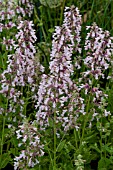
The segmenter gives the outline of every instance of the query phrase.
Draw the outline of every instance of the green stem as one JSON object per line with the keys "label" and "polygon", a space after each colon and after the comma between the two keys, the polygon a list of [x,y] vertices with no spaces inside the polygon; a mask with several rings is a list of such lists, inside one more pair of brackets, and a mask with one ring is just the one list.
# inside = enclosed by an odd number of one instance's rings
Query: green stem
{"label": "green stem", "polygon": [[101,126],[100,133],[101,139],[100,143],[101,147],[101,159],[102,157],[102,116],[101,119]]}
{"label": "green stem", "polygon": [[49,6],[48,8],[47,11],[49,22],[50,20],[50,28],[53,28],[53,24],[51,15]]}
{"label": "green stem", "polygon": [[78,149],[77,136],[76,132],[77,133],[78,132],[74,129],[75,142],[76,148],[77,149]]}
{"label": "green stem", "polygon": [[90,96],[89,94],[88,102],[86,110],[86,116],[88,117],[85,117],[84,123],[82,131],[82,136],[80,141],[80,145],[81,145],[84,137],[85,129],[89,116],[88,110],[89,111],[90,100]]}
{"label": "green stem", "polygon": [[[40,20],[39,18],[36,11],[36,8],[34,8],[35,16],[37,20],[37,22],[40,22],[38,23],[42,25],[40,26],[42,30],[43,35],[45,42],[46,42],[47,37],[46,39],[46,34],[44,30],[42,18]],[[42,15],[42,12],[41,13]],[[37,25],[38,27],[38,24]]]}
{"label": "green stem", "polygon": [[54,165],[53,170],[56,170],[56,110],[54,113]]}
{"label": "green stem", "polygon": [[[113,32],[113,12],[111,12],[111,31],[112,29],[111,35]],[[113,11],[113,3],[111,1],[111,11]]]}
{"label": "green stem", "polygon": [[4,135],[5,123],[5,115],[3,118],[3,126],[2,133],[1,146],[1,155],[2,157],[3,147],[4,139]]}
{"label": "green stem", "polygon": [[[105,137],[105,147],[107,142],[106,138]],[[105,151],[105,159],[106,157],[106,149]]]}
{"label": "green stem", "polygon": [[[4,141],[4,137],[5,125],[5,118],[6,120],[5,115],[3,115],[3,125],[2,132],[1,145],[1,158],[2,158],[3,149]],[[8,98],[6,104],[6,112],[4,113],[7,113],[8,102]],[[1,160],[0,161],[1,163]]]}
{"label": "green stem", "polygon": [[61,9],[60,22],[60,26],[62,23],[63,17],[63,13],[65,5],[66,0],[63,0],[63,3]]}

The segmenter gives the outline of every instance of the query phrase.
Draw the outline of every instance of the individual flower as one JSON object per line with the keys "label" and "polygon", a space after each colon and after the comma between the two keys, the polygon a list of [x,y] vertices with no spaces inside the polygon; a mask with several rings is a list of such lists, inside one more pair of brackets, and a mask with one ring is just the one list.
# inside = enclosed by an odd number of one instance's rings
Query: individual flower
{"label": "individual flower", "polygon": [[7,52],[8,50],[11,51],[12,51],[12,50],[14,46],[15,42],[13,39],[9,39],[7,40],[4,36],[3,39],[3,43],[6,47]]}
{"label": "individual flower", "polygon": [[77,159],[75,161],[75,165],[77,170],[84,170],[84,163],[87,161],[82,159],[83,156],[79,154],[77,157]]}

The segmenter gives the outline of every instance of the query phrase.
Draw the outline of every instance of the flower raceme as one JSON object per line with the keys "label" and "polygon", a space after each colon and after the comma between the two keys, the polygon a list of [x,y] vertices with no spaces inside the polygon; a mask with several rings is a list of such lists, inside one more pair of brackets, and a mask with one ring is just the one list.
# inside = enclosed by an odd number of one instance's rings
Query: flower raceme
{"label": "flower raceme", "polygon": [[[35,70],[34,55],[36,51],[33,45],[33,44],[36,40],[35,32],[32,27],[33,25],[34,24],[30,21],[24,20],[26,21],[21,21],[18,27],[16,28],[19,30],[16,36],[17,40],[17,44],[13,44],[15,48],[15,54],[9,55],[8,56],[8,62],[7,60],[8,65],[7,69],[2,73],[3,80],[2,81],[2,91],[0,92],[6,93],[6,87],[13,86],[11,87],[20,86],[25,86],[26,83],[32,84],[33,82],[33,78],[35,75]],[[10,81],[7,81],[7,77],[6,74],[9,74],[10,76]],[[8,87],[7,90],[9,90]]]}
{"label": "flower raceme", "polygon": [[[35,48],[34,43],[36,42],[37,38],[35,34],[35,30],[33,29],[33,25],[32,21],[25,20],[21,21],[20,21],[17,27],[18,32],[15,36],[16,38],[16,42],[11,44],[15,50],[15,54],[8,55],[8,59],[7,64],[8,64],[7,69],[3,71],[1,75],[2,79],[1,81],[2,83],[0,93],[5,97],[7,97],[8,101],[7,117],[8,117],[10,123],[9,127],[15,126],[15,125],[18,120],[18,125],[22,121],[22,119],[26,117],[26,113],[24,113],[26,98],[24,101],[24,95],[23,88],[29,88],[29,93],[33,94],[30,97],[34,99],[35,93],[35,89],[37,86],[36,82],[37,80],[37,75],[36,70],[41,69],[40,64],[36,61],[35,56],[36,51]],[[16,131],[17,135],[17,139],[21,141],[18,146],[23,146],[25,150],[20,151],[20,155],[15,157],[14,160],[14,168],[15,170],[19,168],[25,168],[25,165],[29,167],[34,167],[34,165],[38,163],[37,156],[43,156],[44,152],[43,151],[43,145],[40,144],[40,137],[37,133],[37,128],[35,128],[33,123],[29,124],[28,122],[23,122],[22,124],[18,126]],[[1,112],[3,113],[7,112],[2,109]]]}
{"label": "flower raceme", "polygon": [[[36,73],[37,67],[40,67],[39,63],[35,61],[35,54],[36,50],[35,49],[34,44],[36,40],[35,32],[33,28],[32,29],[33,25],[32,21],[23,20],[25,21],[21,21],[17,28],[18,30],[18,32],[15,37],[17,38],[17,43],[13,45],[15,49],[15,53],[10,55],[8,55],[8,62],[7,60],[8,65],[6,71],[5,69],[1,75],[2,78],[1,83],[2,83],[0,93],[9,100],[8,113],[17,113],[21,116],[19,117],[25,117],[25,115],[26,113],[23,114],[24,106],[25,102],[23,98],[23,91],[20,89],[23,89],[23,87],[29,88],[29,92],[32,94],[31,98],[35,95],[34,93],[35,89],[37,86],[36,82],[37,78],[37,74]],[[13,114],[14,118],[14,122],[15,121],[16,115]]]}
{"label": "flower raceme", "polygon": [[[6,47],[6,50],[12,51],[13,47],[13,45],[15,42],[15,40],[11,38],[12,39],[9,39],[10,32],[14,32],[15,34],[16,30],[16,27],[22,19],[23,20],[26,16],[27,14],[30,18],[33,12],[33,6],[34,8],[32,1],[33,0],[19,0],[18,5],[16,1],[12,0],[8,1],[9,0],[2,1],[0,0],[0,32],[3,32],[7,30],[7,33],[5,33],[5,37],[3,37],[3,43]],[[14,31],[11,30],[14,28]],[[12,37],[12,33],[11,35],[10,37]]]}
{"label": "flower raceme", "polygon": [[40,162],[37,160],[37,156],[40,157],[44,155],[43,149],[44,145],[42,144],[41,143],[40,139],[41,137],[39,133],[38,134],[38,130],[33,122],[29,124],[27,120],[24,120],[22,125],[19,126],[17,132],[16,130],[17,138],[19,141],[20,139],[20,144],[19,142],[18,147],[24,146],[24,149],[26,145],[26,149],[25,150],[21,150],[20,155],[15,157],[14,160],[15,161],[14,164],[14,170],[19,169],[17,168],[21,169],[24,169],[28,167],[33,167]]}
{"label": "flower raceme", "polygon": [[[26,16],[31,17],[31,14],[32,16],[34,6],[32,0],[19,0],[19,6],[16,7],[17,14],[18,13],[23,14],[21,15],[25,17]],[[21,7],[22,5],[23,7],[24,8]]]}
{"label": "flower raceme", "polygon": [[[113,37],[110,37],[110,35],[109,31],[104,31],[95,24],[97,23],[93,23],[92,26],[87,26],[86,28],[88,31],[85,41],[85,45],[86,57],[83,61],[86,68],[86,71],[82,73],[82,78],[78,80],[81,80],[79,81],[84,83],[83,84],[81,83],[80,89],[84,90],[86,96],[89,95],[93,97],[91,102],[91,100],[90,99],[90,103],[93,103],[93,111],[91,107],[89,110],[89,111],[93,112],[91,120],[92,121],[93,121],[95,117],[97,120],[102,117],[106,117],[111,114],[110,112],[105,109],[107,108],[102,109],[104,104],[105,105],[107,106],[108,95],[103,91],[99,82],[99,80],[100,78],[104,80],[105,78],[109,79],[106,76],[105,72],[106,70],[111,68],[113,49],[113,41],[112,43]],[[99,113],[103,112],[102,113],[102,114]],[[97,108],[98,106],[98,110]],[[100,108],[100,112],[99,110]]]}
{"label": "flower raceme", "polygon": [[[26,88],[29,89],[30,97],[34,99],[35,94],[34,93],[35,89],[37,86],[36,82],[37,80],[37,73],[36,75],[37,70],[42,69],[41,65],[36,60],[35,55],[36,51],[34,45],[37,39],[35,35],[35,31],[33,28],[33,22],[28,20],[23,20],[27,13],[30,17],[31,16],[33,9],[32,11],[33,6],[30,5],[28,0],[24,1],[19,0],[19,4],[23,6],[26,5],[28,6],[25,9],[21,7],[16,4],[14,5],[12,0],[11,6],[15,15],[7,18],[6,14],[2,13],[5,16],[2,16],[2,22],[4,18],[5,23],[7,19],[7,21],[6,25],[2,24],[1,32],[7,29],[8,31],[10,23],[11,27],[10,25],[10,28],[17,26],[17,28],[15,32],[15,41],[12,39],[7,39],[7,37],[3,37],[3,44],[6,45],[6,50],[9,55],[10,51],[14,50],[13,51],[8,57],[7,63],[7,67],[3,72],[1,75],[1,87],[0,92],[7,101],[8,105],[6,105],[6,111],[4,108],[0,108],[0,114],[2,114],[6,116],[8,121],[8,127],[11,128],[12,126],[16,126],[17,131],[17,139],[21,141],[21,140],[18,136],[19,131],[22,134],[22,144],[25,150],[21,151],[19,156],[15,157],[14,165],[14,169],[22,168],[23,167],[24,168],[26,163],[28,163],[28,167],[33,167],[38,162],[36,158],[35,158],[38,154],[38,156],[42,156],[43,154],[43,150],[42,152],[43,145],[40,145],[40,136],[36,134],[37,129],[34,126],[32,122],[32,124],[28,124],[24,123],[21,125],[17,127],[18,123],[19,125],[22,120],[24,116],[25,119],[26,115],[25,110],[26,105],[25,103],[27,99],[25,98],[24,100],[24,90],[22,89]],[[17,21],[13,18],[17,13],[18,14]],[[29,143],[29,148],[25,145]],[[7,7],[5,4],[3,9]],[[29,130],[25,129],[29,126]],[[7,11],[8,10],[10,6],[5,10]],[[14,24],[11,25],[11,22],[12,24],[14,20]],[[25,135],[28,138],[24,138]],[[37,151],[35,152],[36,147]],[[33,139],[34,136],[34,141]]]}
{"label": "flower raceme", "polygon": [[84,64],[87,66],[88,70],[85,74],[86,76],[90,74],[96,79],[98,79],[101,75],[103,79],[104,78],[105,78],[103,71],[107,70],[110,66],[111,62],[111,57],[113,53],[113,41],[112,43],[113,37],[110,37],[110,35],[109,31],[104,31],[95,24],[94,22],[92,26],[87,26],[86,29],[91,31],[89,32],[88,32],[86,37],[85,44],[86,55],[87,55],[85,59],[84,60]]}
{"label": "flower raceme", "polygon": [[[72,113],[74,112],[72,105],[72,102],[69,106],[68,104],[72,99],[72,91],[78,92],[77,89],[78,91],[76,84],[72,81],[70,77],[73,73],[73,67],[71,59],[71,57],[76,45],[76,51],[80,51],[79,44],[80,40],[81,22],[81,17],[79,13],[78,8],[76,8],[72,6],[71,8],[66,7],[65,9],[64,16],[64,21],[62,26],[61,27],[57,26],[55,29],[55,33],[53,35],[52,48],[49,66],[50,71],[49,75],[43,74],[40,84],[38,92],[38,101],[36,107],[37,108],[38,106],[38,110],[36,116],[37,122],[40,122],[40,126],[45,129],[46,126],[49,126],[49,118],[52,118],[55,111],[57,115],[56,118],[56,123],[61,123],[65,130],[68,130],[72,125],[72,121],[73,123],[76,119]],[[76,104],[77,106],[78,102],[81,102],[80,106],[82,106],[83,102],[82,98],[79,101],[77,97]],[[70,109],[70,114],[68,113],[69,111]],[[74,121],[71,120],[74,119]]]}

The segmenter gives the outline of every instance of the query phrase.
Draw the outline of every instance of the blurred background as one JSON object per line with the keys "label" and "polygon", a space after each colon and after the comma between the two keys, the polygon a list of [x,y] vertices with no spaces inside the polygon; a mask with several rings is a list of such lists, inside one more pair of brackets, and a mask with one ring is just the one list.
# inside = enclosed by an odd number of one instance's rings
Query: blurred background
{"label": "blurred background", "polygon": [[80,12],[80,13],[82,16],[83,27],[87,26],[85,25],[90,25],[94,22],[96,22],[98,26],[104,29],[105,30],[109,30],[112,35],[113,35],[113,0],[33,0],[35,4],[34,19],[34,24],[40,28],[40,37],[39,35],[40,40],[47,38],[46,41],[48,41],[50,37],[50,35],[54,30],[54,26],[57,25],[61,25],[63,20],[63,15],[64,7],[74,5],[79,8]]}

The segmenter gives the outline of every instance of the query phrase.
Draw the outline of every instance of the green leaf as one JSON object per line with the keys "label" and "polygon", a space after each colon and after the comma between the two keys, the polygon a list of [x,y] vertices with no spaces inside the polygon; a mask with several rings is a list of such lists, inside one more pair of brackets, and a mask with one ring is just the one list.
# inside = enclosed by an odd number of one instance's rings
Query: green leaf
{"label": "green leaf", "polygon": [[54,28],[50,28],[48,31],[51,33],[55,32],[54,31]]}
{"label": "green leaf", "polygon": [[12,137],[11,141],[15,148],[19,147],[18,146],[18,140],[15,135],[14,137]]}
{"label": "green leaf", "polygon": [[11,161],[11,157],[8,153],[4,153],[4,154],[0,156],[0,169],[5,168],[7,164]]}
{"label": "green leaf", "polygon": [[103,158],[105,157],[101,158],[99,162],[98,163],[98,170],[108,170],[109,168],[109,166],[111,162],[108,158]]}
{"label": "green leaf", "polygon": [[68,147],[69,145],[71,149],[75,150],[75,148],[69,141],[68,143]]}
{"label": "green leaf", "polygon": [[66,140],[62,140],[64,141],[60,142],[56,150],[58,152],[60,152],[64,147]]}
{"label": "green leaf", "polygon": [[16,149],[14,148],[10,148],[10,149],[9,153],[15,155],[16,155]]}
{"label": "green leaf", "polygon": [[92,146],[91,144],[90,149],[94,149],[95,150],[99,153],[101,153],[101,150],[96,146]]}
{"label": "green leaf", "polygon": [[50,127],[53,127],[54,125],[52,118],[49,118],[49,123]]}
{"label": "green leaf", "polygon": [[84,138],[84,141],[88,141],[95,138],[96,134],[96,133],[90,136],[89,134],[89,136]]}
{"label": "green leaf", "polygon": [[69,146],[65,144],[65,147],[66,153],[69,153],[70,151],[68,147]]}

